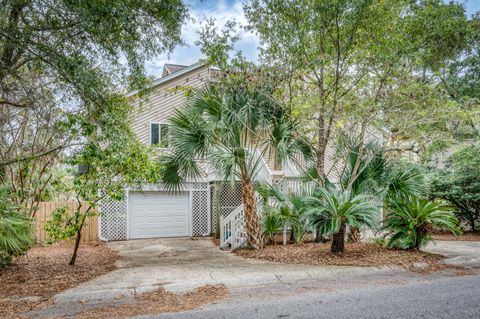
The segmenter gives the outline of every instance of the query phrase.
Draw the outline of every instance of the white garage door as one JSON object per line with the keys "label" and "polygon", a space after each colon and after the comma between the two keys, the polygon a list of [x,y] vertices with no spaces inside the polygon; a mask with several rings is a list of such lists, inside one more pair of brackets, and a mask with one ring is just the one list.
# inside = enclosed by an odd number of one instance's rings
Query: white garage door
{"label": "white garage door", "polygon": [[189,192],[184,192],[175,194],[171,194],[166,192],[130,192],[128,198],[129,204],[129,239],[148,238],[189,236]]}

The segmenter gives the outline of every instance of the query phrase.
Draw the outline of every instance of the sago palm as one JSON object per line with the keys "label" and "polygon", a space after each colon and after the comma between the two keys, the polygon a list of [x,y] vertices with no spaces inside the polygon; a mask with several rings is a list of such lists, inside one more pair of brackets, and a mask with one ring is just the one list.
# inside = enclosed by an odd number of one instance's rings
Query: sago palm
{"label": "sago palm", "polygon": [[456,235],[460,233],[460,229],[458,226],[458,221],[454,214],[449,207],[441,203],[431,201],[413,196],[404,196],[399,198],[392,198],[388,199],[386,207],[388,212],[385,219],[385,224],[383,229],[387,231],[386,237],[389,235],[388,246],[393,248],[412,249],[418,249],[424,245],[431,239],[429,233],[433,227],[439,227],[450,231]]}
{"label": "sago palm", "polygon": [[172,189],[178,189],[179,185],[187,179],[194,180],[200,176],[199,162],[207,162],[213,170],[224,181],[240,181],[242,185],[242,200],[244,208],[247,238],[247,245],[253,248],[261,248],[263,244],[259,217],[256,210],[254,184],[255,179],[259,179],[259,174],[265,171],[263,157],[274,152],[280,160],[297,157],[302,154],[310,157],[310,152],[305,142],[297,136],[294,123],[290,121],[281,105],[268,91],[236,79],[227,83],[211,84],[194,92],[188,99],[184,108],[176,111],[171,121],[171,153],[163,157],[164,169],[161,175],[163,182]]}
{"label": "sago palm", "polygon": [[344,247],[345,235],[347,227],[356,227],[360,228],[366,226],[376,230],[380,217],[380,205],[373,197],[363,194],[357,195],[353,195],[348,191],[343,191],[333,187],[327,187],[325,188],[320,188],[315,191],[313,196],[309,196],[304,199],[306,205],[309,222],[319,230],[321,235],[333,235],[331,247],[331,252],[336,254],[344,252]]}

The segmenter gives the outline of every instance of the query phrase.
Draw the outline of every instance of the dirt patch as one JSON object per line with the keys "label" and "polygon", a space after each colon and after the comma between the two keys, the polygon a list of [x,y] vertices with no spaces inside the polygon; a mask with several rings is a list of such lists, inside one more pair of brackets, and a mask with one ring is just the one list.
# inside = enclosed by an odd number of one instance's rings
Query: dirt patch
{"label": "dirt patch", "polygon": [[72,250],[71,245],[58,245],[46,247],[36,247],[28,251],[27,255],[16,258],[11,266],[6,269],[0,270],[0,318],[21,318],[21,312],[42,308],[51,303],[51,298],[56,294],[115,269],[115,262],[119,256],[102,243],[91,245],[81,244],[75,266],[68,265]]}
{"label": "dirt patch", "polygon": [[445,266],[440,261],[444,256],[418,251],[408,251],[388,249],[371,243],[346,243],[345,252],[342,256],[330,253],[330,244],[326,243],[304,243],[293,245],[270,245],[261,250],[248,250],[244,249],[236,251],[237,255],[245,257],[277,262],[296,264],[303,264],[323,266],[345,266],[376,267],[393,265],[413,269],[429,269],[432,267],[440,268]]}
{"label": "dirt patch", "polygon": [[194,309],[202,305],[225,298],[228,294],[226,288],[222,285],[205,285],[185,294],[179,295],[160,289],[143,294],[137,297],[133,303],[116,306],[105,307],[82,313],[76,315],[75,318],[80,319],[111,318],[124,318],[134,316],[154,314],[169,312],[176,312]]}
{"label": "dirt patch", "polygon": [[466,232],[456,237],[451,233],[450,232],[436,231],[432,236],[435,240],[454,241],[480,241],[480,232]]}

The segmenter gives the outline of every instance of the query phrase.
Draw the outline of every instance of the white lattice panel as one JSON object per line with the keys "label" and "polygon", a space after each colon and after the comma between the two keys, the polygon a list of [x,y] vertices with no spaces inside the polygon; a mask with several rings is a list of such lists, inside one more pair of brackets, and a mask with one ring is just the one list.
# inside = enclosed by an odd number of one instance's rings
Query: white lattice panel
{"label": "white lattice panel", "polygon": [[209,235],[209,218],[208,195],[209,195],[207,190],[200,191],[194,190],[196,191],[192,191],[192,236],[202,236]]}
{"label": "white lattice panel", "polygon": [[[125,240],[128,238],[127,199],[120,201],[114,201],[109,199],[105,199],[100,204],[100,239],[108,241]],[[200,182],[194,182],[190,183],[186,183],[181,191],[190,191],[192,198],[192,236],[201,236],[208,235],[209,231],[209,217],[210,219],[208,192],[208,183]],[[146,191],[166,191],[166,188],[160,184],[143,184],[139,187],[131,190]]]}
{"label": "white lattice panel", "polygon": [[100,239],[108,241],[127,240],[127,205],[126,200],[120,201],[115,201],[110,199],[106,199],[101,202],[100,207]]}

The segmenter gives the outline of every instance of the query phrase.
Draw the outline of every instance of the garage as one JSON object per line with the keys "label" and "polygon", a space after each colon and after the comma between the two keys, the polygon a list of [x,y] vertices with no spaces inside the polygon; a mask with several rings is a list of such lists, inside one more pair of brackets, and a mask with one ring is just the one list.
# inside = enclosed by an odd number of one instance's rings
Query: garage
{"label": "garage", "polygon": [[128,193],[128,239],[134,239],[168,237],[190,236],[190,199],[189,192],[171,193],[160,191],[136,191]]}

